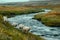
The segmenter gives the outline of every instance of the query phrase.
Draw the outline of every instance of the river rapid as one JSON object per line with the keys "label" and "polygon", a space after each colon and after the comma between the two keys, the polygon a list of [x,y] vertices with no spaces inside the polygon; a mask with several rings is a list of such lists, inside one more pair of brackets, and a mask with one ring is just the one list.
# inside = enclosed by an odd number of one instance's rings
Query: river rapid
{"label": "river rapid", "polygon": [[[33,34],[38,35],[46,39],[47,40],[60,40],[60,28],[56,27],[51,27],[45,26],[45,25],[41,23],[42,22],[31,18],[35,17],[33,16],[39,13],[33,13],[31,14],[18,15],[14,17],[8,18],[8,21],[12,24],[14,22],[18,23],[19,24],[24,24],[26,26],[31,27],[30,33],[31,32]],[[40,12],[42,13],[46,13],[47,11],[47,10],[44,12]]]}

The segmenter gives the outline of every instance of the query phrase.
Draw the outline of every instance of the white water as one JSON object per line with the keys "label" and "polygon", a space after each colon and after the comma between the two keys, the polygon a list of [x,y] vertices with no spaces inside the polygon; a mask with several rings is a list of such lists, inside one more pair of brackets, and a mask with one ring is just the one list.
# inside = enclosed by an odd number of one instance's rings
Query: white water
{"label": "white water", "polygon": [[35,15],[38,13],[34,13],[32,14],[28,14],[22,15],[18,15],[14,17],[10,18],[8,18],[8,21],[12,24],[14,22],[18,23],[19,24],[23,24],[27,26],[33,28],[29,31],[31,32],[36,35],[37,35],[41,36],[47,40],[60,40],[60,28],[54,27],[48,27],[44,25],[40,22],[34,19],[32,19],[34,16]]}

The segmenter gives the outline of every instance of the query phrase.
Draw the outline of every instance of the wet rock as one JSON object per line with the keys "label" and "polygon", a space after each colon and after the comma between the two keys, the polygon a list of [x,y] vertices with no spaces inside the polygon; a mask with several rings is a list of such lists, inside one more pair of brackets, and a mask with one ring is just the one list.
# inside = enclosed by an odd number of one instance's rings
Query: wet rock
{"label": "wet rock", "polygon": [[32,32],[32,33],[37,31],[34,31],[36,30],[30,32]]}
{"label": "wet rock", "polygon": [[36,18],[31,18],[34,19]]}
{"label": "wet rock", "polygon": [[50,29],[51,31],[55,31],[55,29]]}
{"label": "wet rock", "polygon": [[58,34],[54,34],[54,36],[60,36]]}
{"label": "wet rock", "polygon": [[42,36],[46,36],[44,35],[39,35]]}

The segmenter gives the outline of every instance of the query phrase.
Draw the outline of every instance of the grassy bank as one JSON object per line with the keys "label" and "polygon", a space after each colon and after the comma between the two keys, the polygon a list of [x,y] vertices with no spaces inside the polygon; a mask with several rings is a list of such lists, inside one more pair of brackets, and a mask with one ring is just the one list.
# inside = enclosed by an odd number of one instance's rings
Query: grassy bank
{"label": "grassy bank", "polygon": [[24,14],[35,13],[45,11],[41,9],[42,8],[32,7],[16,7],[12,6],[14,7],[10,6],[0,6],[0,14],[3,15],[11,16],[12,15],[19,15]]}
{"label": "grassy bank", "polygon": [[51,12],[50,12],[46,14],[44,14],[40,13],[34,16],[35,18],[36,19],[40,21],[43,21],[41,22],[47,26],[60,27],[60,12],[56,10]]}

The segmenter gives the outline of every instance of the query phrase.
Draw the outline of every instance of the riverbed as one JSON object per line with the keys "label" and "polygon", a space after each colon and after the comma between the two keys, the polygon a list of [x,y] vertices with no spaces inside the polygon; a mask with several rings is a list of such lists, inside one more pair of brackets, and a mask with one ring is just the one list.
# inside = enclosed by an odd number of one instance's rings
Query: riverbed
{"label": "riverbed", "polygon": [[18,23],[19,24],[24,24],[26,26],[31,27],[30,33],[31,32],[33,34],[38,35],[46,39],[47,40],[60,40],[60,28],[56,27],[50,27],[46,26],[43,24],[42,23],[42,22],[31,18],[35,17],[33,16],[39,13],[33,13],[31,14],[18,15],[14,17],[8,18],[8,21],[12,24],[14,22]]}

